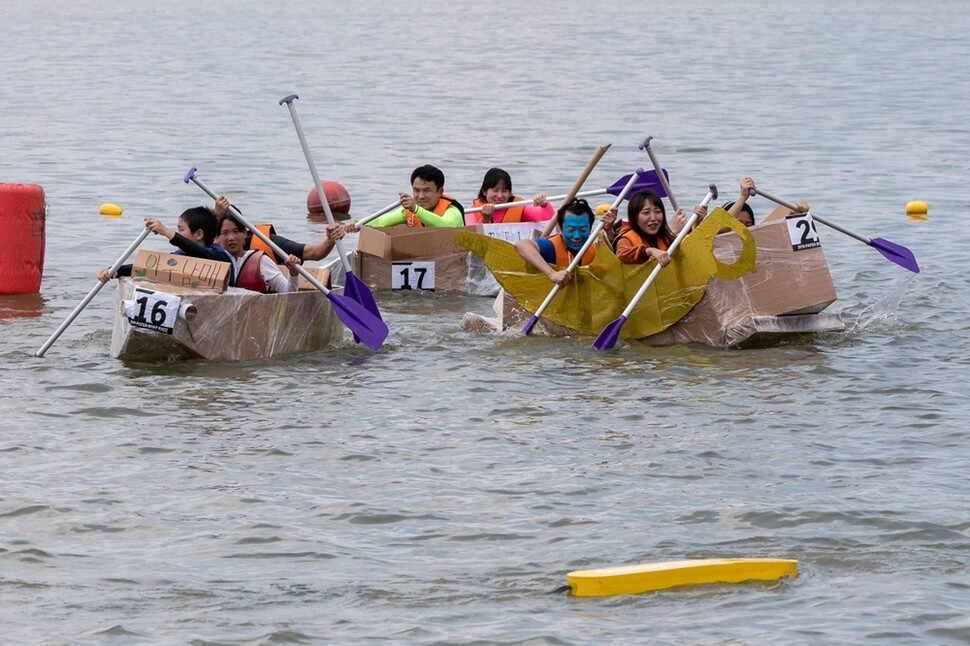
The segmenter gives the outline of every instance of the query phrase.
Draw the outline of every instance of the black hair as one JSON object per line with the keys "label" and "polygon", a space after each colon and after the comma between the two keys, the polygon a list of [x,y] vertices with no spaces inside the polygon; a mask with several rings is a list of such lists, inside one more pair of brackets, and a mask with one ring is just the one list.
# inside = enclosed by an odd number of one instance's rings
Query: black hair
{"label": "black hair", "polygon": [[[752,227],[755,223],[755,217],[752,209],[746,201],[741,208],[742,211],[746,211],[751,217],[751,221]],[[730,201],[725,203],[722,207],[724,210],[728,211],[735,205],[735,201]]]}
{"label": "black hair", "polygon": [[500,168],[491,168],[485,173],[478,196],[479,200],[486,201],[485,193],[489,189],[504,184],[508,189],[511,195],[512,191],[512,181],[508,172]]}
{"label": "black hair", "polygon": [[[657,193],[649,189],[641,189],[632,195],[628,204],[627,226],[639,236],[644,242],[653,247],[657,247],[658,240],[662,238],[668,247],[674,238],[667,221],[665,208],[662,200]],[[638,215],[647,202],[659,207],[663,217],[661,227],[656,235],[649,235],[640,227]]]}
{"label": "black hair", "polygon": [[564,228],[564,221],[567,214],[578,215],[587,215],[590,227],[592,227],[595,220],[595,215],[593,210],[585,199],[575,199],[563,205],[558,209],[556,219],[561,232]]}
{"label": "black hair", "polygon": [[227,221],[232,222],[241,232],[248,232],[248,228],[233,214],[230,212],[225,212],[218,220],[218,230],[221,234],[222,225]]}
{"label": "black hair", "polygon": [[412,186],[415,178],[419,178],[425,181],[431,182],[435,185],[436,189],[442,189],[445,184],[445,178],[443,172],[435,166],[429,165],[425,165],[415,168],[411,175],[411,180]]}
{"label": "black hair", "polygon": [[178,218],[183,221],[190,232],[194,232],[202,229],[204,242],[206,246],[213,244],[219,229],[219,225],[211,208],[204,206],[200,206],[185,210]]}

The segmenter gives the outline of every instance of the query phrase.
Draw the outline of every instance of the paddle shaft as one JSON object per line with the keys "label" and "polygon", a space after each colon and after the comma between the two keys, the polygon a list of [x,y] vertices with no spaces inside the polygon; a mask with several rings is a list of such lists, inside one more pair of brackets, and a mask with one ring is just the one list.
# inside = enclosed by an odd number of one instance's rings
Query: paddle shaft
{"label": "paddle shaft", "polygon": [[[812,213],[812,219],[868,245],[872,244],[872,239],[855,233],[846,229]],[[755,193],[792,211],[797,213],[798,207],[771,195],[759,189],[753,189]]]}
{"label": "paddle shaft", "polygon": [[[610,191],[607,187],[603,189],[593,189],[576,193],[572,198],[582,198],[606,194]],[[494,205],[495,210],[517,207],[518,206],[525,206],[534,204],[532,199],[498,204]],[[568,194],[546,197],[547,202],[551,202],[565,200]],[[484,208],[482,206],[466,209],[464,213],[474,213],[479,212]]]}
{"label": "paddle shaft", "polygon": [[[291,95],[281,99],[280,104],[285,103],[291,117],[313,179],[315,188],[329,225],[334,225],[335,221],[315,164],[310,151],[308,143],[293,101],[299,96]],[[335,243],[346,273],[352,273],[352,267],[344,249],[342,240],[337,240]]]}
{"label": "paddle shaft", "polygon": [[[605,226],[600,218],[596,223],[594,227],[586,241],[570,262],[566,269],[567,272],[571,272],[578,266],[589,247],[594,243],[596,238]],[[642,168],[638,168],[636,172],[632,174],[627,184],[615,200],[612,206],[615,210],[620,205],[632,186],[635,184],[643,170]],[[550,292],[535,313],[533,318],[538,319],[552,301],[555,296],[562,287],[557,283]]]}
{"label": "paddle shaft", "polygon": [[399,198],[398,200],[376,212],[360,220],[356,223],[358,227],[364,225],[380,216],[385,214],[397,208],[401,205],[401,201]]}
{"label": "paddle shaft", "polygon": [[675,212],[679,207],[675,198],[670,188],[668,180],[663,173],[660,165],[650,145],[653,136],[649,136],[641,143],[640,148],[645,150],[649,157],[658,175],[658,179],[666,192]]}
{"label": "paddle shaft", "polygon": [[[605,146],[601,146],[597,148],[587,165],[573,186],[563,199],[563,204],[567,204],[573,200],[579,192],[586,180],[593,170],[599,161],[613,144],[608,144]],[[548,237],[557,224],[556,218],[552,218],[546,226],[541,237]]]}
{"label": "paddle shaft", "polygon": [[[59,337],[71,324],[102,288],[106,284],[100,281],[92,288],[83,300],[79,303],[68,317],[43,345],[32,355],[41,358]],[[150,229],[145,228],[126,250],[108,270],[109,277],[113,276],[132,253],[135,251],[151,232]]]}
{"label": "paddle shaft", "polygon": [[[230,204],[230,208],[234,216],[256,236],[278,255],[285,258],[289,255],[277,245],[266,235],[245,218],[239,210],[234,205]],[[329,295],[331,291],[304,268],[300,265],[294,265],[295,270],[317,289],[326,295]],[[217,194],[207,187],[204,182],[194,174],[194,168],[186,176],[186,180],[190,180],[213,199],[218,198]]]}
{"label": "paddle shaft", "polygon": [[[621,318],[625,320],[631,313],[663,268],[663,266],[658,262],[633,298],[622,313]],[[673,254],[677,249],[683,239],[689,232],[698,218],[697,213],[692,213],[686,224],[677,235],[667,251],[668,255]],[[701,205],[705,207],[716,197],[716,192],[712,189],[706,196]]]}

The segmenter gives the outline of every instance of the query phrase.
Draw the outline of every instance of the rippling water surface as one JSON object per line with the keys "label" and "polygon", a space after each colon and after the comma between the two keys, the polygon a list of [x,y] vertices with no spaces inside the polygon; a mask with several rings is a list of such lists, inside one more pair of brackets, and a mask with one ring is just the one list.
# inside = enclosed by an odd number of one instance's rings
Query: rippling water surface
{"label": "rippling water surface", "polygon": [[[45,275],[41,297],[0,298],[0,328],[5,344],[0,372],[0,636],[7,643],[812,643],[967,643],[970,639],[967,389],[968,362],[965,197],[970,165],[967,109],[970,16],[962,2],[591,2],[190,2],[10,1],[3,4],[0,181],[42,184],[49,202]],[[487,298],[440,295],[379,295],[391,337],[377,354],[350,343],[308,356],[252,363],[125,364],[108,357],[114,286],[101,293],[42,359],[29,359],[138,231],[143,216],[174,216],[207,198],[180,177],[192,165],[211,187],[296,239],[313,239],[323,228],[305,219],[304,198],[312,182],[281,97],[292,92],[322,175],[348,187],[358,216],[391,202],[415,165],[431,162],[445,170],[449,192],[469,202],[490,165],[510,169],[518,191],[566,192],[596,146],[613,143],[586,186],[603,187],[648,161],[636,146],[649,133],[681,203],[699,201],[712,180],[730,197],[746,173],[773,195],[801,199],[850,229],[909,246],[923,269],[915,277],[851,238],[821,229],[847,332],[733,350],[622,344],[615,353],[592,353],[587,340],[472,335],[457,326],[464,311],[490,312]],[[778,583],[688,588],[641,596],[583,599],[553,593],[576,568],[726,556],[797,558],[799,577]],[[931,204],[927,222],[906,221],[903,205],[916,198]],[[120,203],[126,216],[108,220],[96,215],[101,202]]]}

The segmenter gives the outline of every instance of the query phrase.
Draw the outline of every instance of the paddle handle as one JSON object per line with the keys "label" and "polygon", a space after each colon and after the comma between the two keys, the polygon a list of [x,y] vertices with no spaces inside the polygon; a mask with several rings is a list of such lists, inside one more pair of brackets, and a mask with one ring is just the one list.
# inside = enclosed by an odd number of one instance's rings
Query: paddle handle
{"label": "paddle handle", "polygon": [[[664,267],[658,262],[621,315],[621,319],[625,320],[632,312],[650,286],[654,281],[661,270]],[[684,238],[689,232],[698,218],[697,213],[692,213],[686,224],[677,235],[667,251],[669,256],[675,252]],[[709,184],[709,191],[700,205],[705,207],[714,199],[716,199],[718,194],[715,184]]]}
{"label": "paddle handle", "polygon": [[[868,245],[872,244],[871,238],[866,237],[843,228],[838,225],[812,213],[812,219],[821,223],[831,228]],[[767,193],[759,189],[752,189],[757,194],[786,208],[794,212],[798,210],[796,206]]]}
{"label": "paddle handle", "polygon": [[[319,200],[322,206],[329,225],[334,225],[335,221],[315,164],[303,129],[293,101],[299,98],[295,93],[281,98],[278,104],[287,106],[307,162]],[[342,240],[337,240],[335,244],[342,261],[345,273],[352,273],[352,267],[343,246]]]}
{"label": "paddle handle", "polygon": [[[277,254],[281,257],[285,258],[289,255],[272,241],[270,237],[263,233],[244,217],[237,207],[231,204],[230,208],[234,216],[256,236]],[[184,183],[193,182],[204,192],[214,199],[218,197],[216,193],[209,189],[202,180],[196,176],[197,167],[193,167],[188,170],[183,178]],[[300,265],[294,265],[295,270],[317,289],[329,297],[331,291],[304,268]]]}
{"label": "paddle handle", "polygon": [[[608,144],[605,146],[601,146],[597,148],[587,165],[570,190],[563,199],[564,204],[574,200],[588,177],[599,161],[613,144]],[[552,218],[547,224],[540,237],[548,237],[557,224],[557,218]]]}
{"label": "paddle handle", "polygon": [[[99,280],[97,283],[51,336],[32,356],[43,357],[47,351],[59,337],[73,322],[103,287],[105,283]],[[121,266],[128,258],[141,244],[152,231],[146,227],[108,270],[109,277],[115,274]]]}
{"label": "paddle handle", "polygon": [[400,198],[398,200],[376,212],[358,221],[357,222],[357,227],[362,226],[382,215],[383,215],[399,207],[401,203]]}
{"label": "paddle handle", "polygon": [[680,208],[670,188],[669,182],[664,174],[660,165],[650,145],[652,135],[646,137],[640,145],[639,148],[646,151],[658,176],[658,179],[666,192],[675,212]]}

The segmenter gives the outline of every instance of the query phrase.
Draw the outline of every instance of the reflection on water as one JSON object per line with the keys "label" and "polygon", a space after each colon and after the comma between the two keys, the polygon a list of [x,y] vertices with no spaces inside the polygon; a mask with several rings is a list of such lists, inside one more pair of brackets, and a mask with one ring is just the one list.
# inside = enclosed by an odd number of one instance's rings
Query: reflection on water
{"label": "reflection on water", "polygon": [[37,317],[44,313],[44,308],[46,301],[42,295],[38,294],[32,294],[30,295],[0,295],[0,320],[15,318],[26,318]]}

